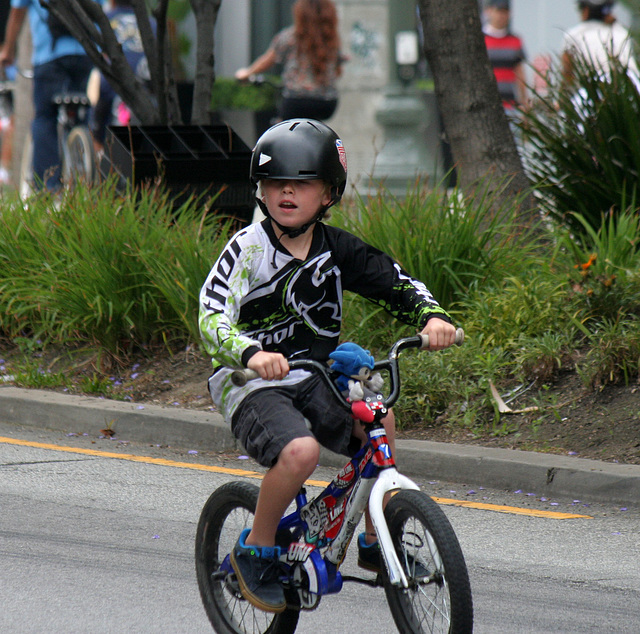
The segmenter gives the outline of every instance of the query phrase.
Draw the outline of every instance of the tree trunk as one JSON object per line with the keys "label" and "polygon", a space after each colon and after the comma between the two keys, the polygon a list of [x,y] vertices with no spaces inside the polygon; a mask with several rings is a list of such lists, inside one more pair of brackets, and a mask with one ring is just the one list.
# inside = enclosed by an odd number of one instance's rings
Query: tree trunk
{"label": "tree trunk", "polygon": [[[527,190],[530,184],[526,176],[502,105],[494,75],[489,61],[483,36],[477,0],[418,0],[424,34],[424,51],[434,78],[435,92],[457,170],[459,185],[463,191],[472,189],[477,182],[489,174],[494,176],[492,188],[496,190],[498,206],[504,204]],[[532,224],[539,220],[534,197],[530,195],[525,197],[519,213],[526,224]]]}
{"label": "tree trunk", "polygon": [[214,68],[214,30],[220,6],[222,0],[191,0],[191,6],[194,12],[197,28],[197,51],[192,113],[191,118],[192,123],[205,125],[210,123],[210,115],[212,87],[215,79]]}

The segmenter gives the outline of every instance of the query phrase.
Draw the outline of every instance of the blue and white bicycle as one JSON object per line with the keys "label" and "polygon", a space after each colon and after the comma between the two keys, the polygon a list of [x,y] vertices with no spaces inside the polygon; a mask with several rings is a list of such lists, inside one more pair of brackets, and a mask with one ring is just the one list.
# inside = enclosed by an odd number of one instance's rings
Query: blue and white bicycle
{"label": "blue and white bicycle", "polygon": [[[276,540],[281,549],[281,580],[287,601],[286,611],[276,614],[260,611],[243,598],[228,557],[242,530],[250,527],[258,496],[259,488],[249,482],[235,481],[221,486],[209,498],[202,511],[197,529],[195,555],[197,576],[203,604],[214,630],[221,634],[288,634],[295,631],[301,612],[317,608],[323,596],[338,593],[346,580],[383,587],[398,631],[404,634],[439,633],[466,634],[473,631],[473,614],[471,589],[466,565],[458,540],[448,519],[439,506],[410,479],[397,471],[381,420],[398,398],[400,385],[398,355],[404,348],[428,348],[428,338],[420,335],[399,340],[392,346],[387,359],[375,363],[374,369],[388,372],[389,394],[352,402],[345,399],[336,386],[330,368],[316,361],[298,360],[290,362],[290,368],[302,368],[318,372],[339,403],[364,425],[369,440],[321,493],[309,501],[303,487],[295,499],[295,510],[281,519]],[[342,575],[340,569],[353,535],[368,504],[384,562],[383,571],[374,580]],[[390,492],[394,495],[383,509],[383,498]],[[462,342],[463,332],[458,330],[458,343]],[[241,380],[249,371],[239,371]]]}

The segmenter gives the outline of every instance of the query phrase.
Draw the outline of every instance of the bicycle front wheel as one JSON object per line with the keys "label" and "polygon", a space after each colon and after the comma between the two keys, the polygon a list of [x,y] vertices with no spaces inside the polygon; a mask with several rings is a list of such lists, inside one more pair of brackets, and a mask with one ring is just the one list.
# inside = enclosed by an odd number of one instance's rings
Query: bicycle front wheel
{"label": "bicycle front wheel", "polygon": [[385,516],[397,555],[409,580],[408,589],[391,585],[385,570],[383,578],[388,603],[398,630],[404,634],[438,633],[459,634],[471,634],[473,627],[473,612],[471,591],[467,568],[458,540],[446,516],[437,504],[423,492],[411,490],[402,490],[392,498],[385,509]]}
{"label": "bicycle front wheel", "polygon": [[299,611],[288,609],[278,614],[264,612],[254,607],[242,597],[235,575],[229,564],[229,555],[242,530],[251,526],[257,502],[259,489],[254,485],[244,482],[231,482],[220,487],[211,495],[203,508],[197,528],[195,553],[196,571],[201,597],[209,619],[215,631],[221,634],[291,634],[295,631],[299,616]]}
{"label": "bicycle front wheel", "polygon": [[96,163],[92,136],[88,128],[81,126],[77,126],[72,129],[69,134],[66,141],[66,153],[64,167],[64,182],[70,185],[74,185],[78,181],[88,185],[94,184],[96,177]]}

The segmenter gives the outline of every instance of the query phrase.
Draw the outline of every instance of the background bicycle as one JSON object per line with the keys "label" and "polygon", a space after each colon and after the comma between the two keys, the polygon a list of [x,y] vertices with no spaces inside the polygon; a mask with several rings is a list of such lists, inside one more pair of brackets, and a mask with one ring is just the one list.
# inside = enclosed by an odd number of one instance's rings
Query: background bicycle
{"label": "background bicycle", "polygon": [[[91,184],[96,181],[97,173],[96,161],[92,136],[88,126],[91,103],[86,93],[63,91],[54,95],[52,102],[57,107],[57,123],[59,155],[61,159],[61,165],[62,187],[72,186],[78,180]],[[33,161],[34,147],[30,131],[25,138],[20,171],[19,193],[22,198],[26,199],[34,192]],[[33,71],[19,71],[21,75],[27,78],[33,78]]]}
{"label": "background bicycle", "polygon": [[[276,538],[280,553],[281,580],[287,604],[283,613],[268,613],[253,607],[243,597],[229,555],[240,533],[250,527],[258,496],[258,487],[246,482],[231,482],[214,491],[203,509],[196,534],[196,568],[202,600],[212,625],[217,632],[290,633],[295,632],[301,611],[317,609],[323,596],[340,592],[346,580],[383,588],[398,631],[404,634],[419,634],[429,632],[466,634],[472,631],[473,609],[467,568],[456,536],[445,514],[414,482],[397,471],[381,421],[399,395],[398,353],[409,347],[429,347],[426,338],[416,336],[396,341],[386,360],[375,363],[373,370],[388,371],[388,396],[377,395],[359,399],[351,387],[352,402],[347,402],[334,384],[336,373],[316,361],[291,360],[290,367],[317,371],[339,403],[363,423],[369,440],[319,495],[308,501],[304,487],[296,498],[296,508],[281,520]],[[342,576],[339,569],[367,504],[377,533],[384,565],[374,581],[358,577]],[[397,492],[383,510],[383,497],[391,491]],[[363,615],[362,620],[375,619],[375,615]],[[240,380],[251,372],[241,371]]]}

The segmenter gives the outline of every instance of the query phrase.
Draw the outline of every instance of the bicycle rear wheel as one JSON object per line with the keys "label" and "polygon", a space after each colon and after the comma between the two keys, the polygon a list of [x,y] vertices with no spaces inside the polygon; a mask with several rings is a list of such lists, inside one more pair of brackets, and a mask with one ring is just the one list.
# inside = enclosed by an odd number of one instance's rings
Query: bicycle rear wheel
{"label": "bicycle rear wheel", "polygon": [[88,185],[93,184],[96,178],[96,163],[92,137],[90,131],[85,126],[77,126],[72,129],[69,134],[66,141],[66,153],[64,165],[64,183],[73,186],[78,180]]}
{"label": "bicycle rear wheel", "polygon": [[255,608],[242,597],[233,571],[230,566],[228,557],[242,530],[251,526],[259,491],[257,486],[244,482],[230,482],[220,487],[211,495],[203,508],[197,528],[195,552],[196,571],[201,597],[209,619],[215,631],[221,634],[291,634],[295,631],[299,616],[298,610],[286,610],[279,614],[268,613]]}
{"label": "bicycle rear wheel", "polygon": [[[392,498],[385,509],[385,515],[396,552],[408,578],[410,586],[406,589],[391,585],[385,570],[383,574],[384,587],[388,603],[398,630],[404,634],[434,633],[467,634],[473,631],[473,611],[471,591],[467,569],[458,540],[445,514],[431,498],[419,491],[403,490]],[[416,577],[416,569],[422,570],[423,577]]]}

